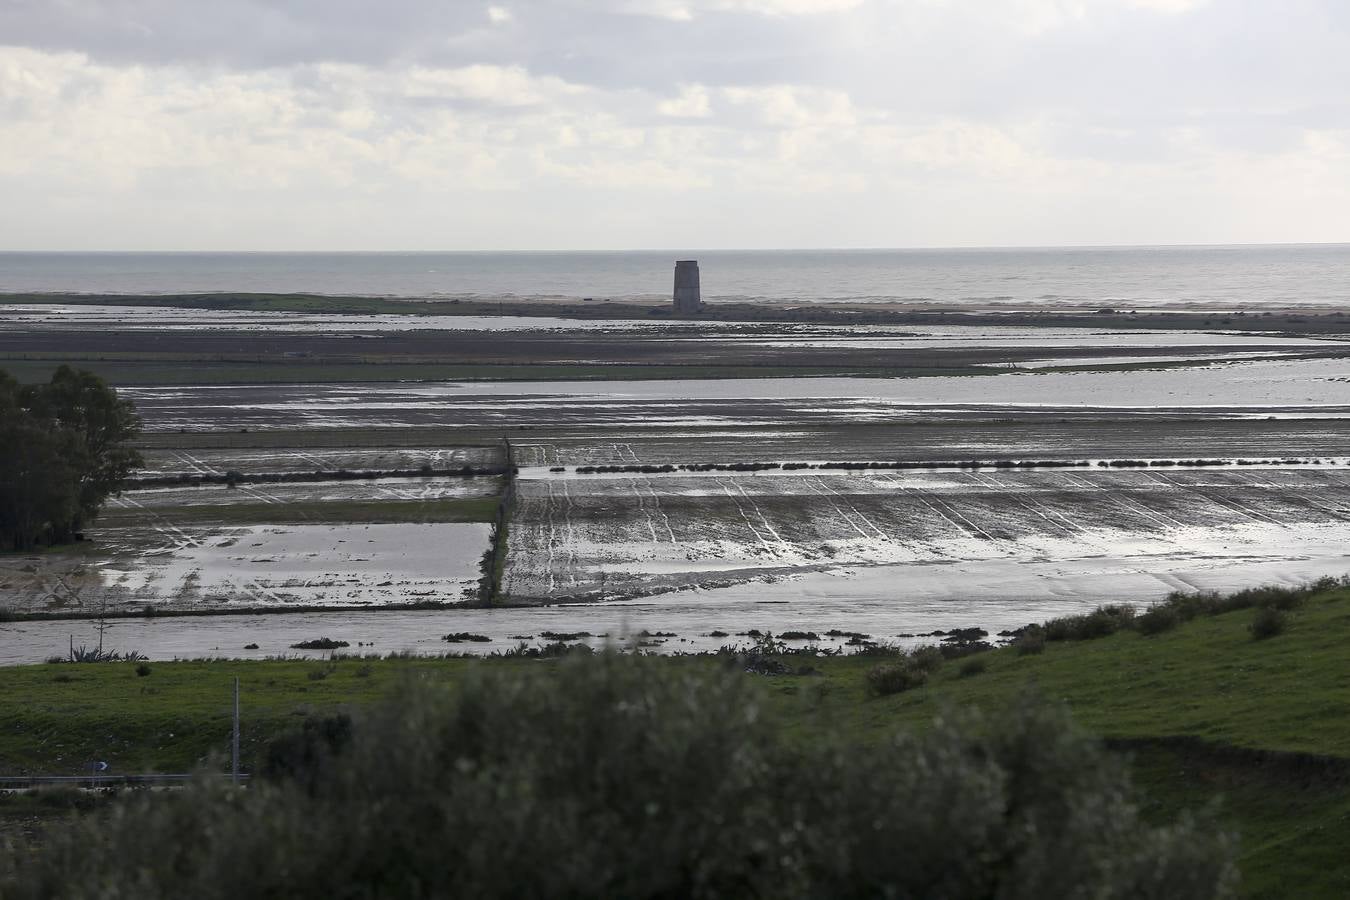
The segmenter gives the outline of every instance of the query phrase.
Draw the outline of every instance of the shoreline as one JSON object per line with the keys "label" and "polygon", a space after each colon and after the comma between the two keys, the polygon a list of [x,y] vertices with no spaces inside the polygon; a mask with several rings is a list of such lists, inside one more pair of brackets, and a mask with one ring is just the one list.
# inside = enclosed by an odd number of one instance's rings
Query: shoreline
{"label": "shoreline", "polygon": [[355,314],[424,316],[553,317],[583,320],[614,319],[801,324],[912,325],[1018,325],[1028,327],[1092,327],[1114,329],[1194,329],[1200,317],[1225,317],[1214,330],[1321,332],[1350,330],[1350,302],[1340,306],[1280,306],[1247,308],[1195,303],[1125,309],[1092,303],[1047,305],[978,303],[964,306],[928,301],[817,301],[810,305],[783,301],[709,301],[697,316],[677,316],[667,301],[550,299],[508,300],[390,297],[296,293],[184,293],[178,294],[0,293],[0,307],[24,305],[138,306],[223,311],[350,315]]}

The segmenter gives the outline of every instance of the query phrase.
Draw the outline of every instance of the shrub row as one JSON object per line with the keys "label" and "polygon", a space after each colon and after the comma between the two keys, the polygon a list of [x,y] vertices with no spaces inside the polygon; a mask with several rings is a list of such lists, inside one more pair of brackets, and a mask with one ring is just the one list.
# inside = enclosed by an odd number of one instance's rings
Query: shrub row
{"label": "shrub row", "polygon": [[[1044,642],[1089,640],[1108,636],[1122,630],[1131,630],[1146,636],[1159,634],[1200,616],[1212,616],[1245,609],[1256,609],[1262,613],[1252,627],[1253,636],[1267,637],[1279,634],[1288,619],[1282,615],[1299,607],[1309,596],[1350,585],[1350,577],[1337,578],[1328,576],[1297,587],[1270,585],[1247,589],[1224,595],[1213,592],[1172,592],[1160,603],[1148,607],[1141,612],[1129,605],[1107,605],[1086,614],[1056,618],[1008,633],[1021,652],[1040,652]],[[1281,615],[1268,615],[1267,610]]]}

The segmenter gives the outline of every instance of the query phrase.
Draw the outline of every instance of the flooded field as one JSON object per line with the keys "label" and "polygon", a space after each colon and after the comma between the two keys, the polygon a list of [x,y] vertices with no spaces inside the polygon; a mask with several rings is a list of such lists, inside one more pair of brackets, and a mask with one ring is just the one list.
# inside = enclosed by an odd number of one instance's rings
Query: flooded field
{"label": "flooded field", "polygon": [[[1172,590],[1231,589],[1268,581],[1290,584],[1350,569],[1350,344],[1328,318],[1317,333],[940,324],[913,326],[648,321],[517,317],[323,315],[48,306],[0,308],[0,351],[39,358],[154,359],[143,380],[121,390],[145,420],[143,483],[110,503],[81,544],[42,553],[0,555],[0,610],[84,615],[84,620],[0,623],[0,664],[37,660],[90,636],[99,612],[232,613],[111,620],[110,641],[155,657],[288,655],[297,641],[326,636],[350,642],[350,652],[493,652],[567,632],[592,643],[632,639],[659,653],[716,648],[758,631],[816,631],[821,646],[843,646],[848,631],[896,642],[932,641],[932,631],[975,626],[994,632],[1109,602],[1153,602]],[[500,501],[515,466],[501,603],[516,608],[407,610],[409,604],[458,603],[472,597]],[[1098,466],[1100,461],[1224,460],[1211,468]],[[286,369],[287,378],[234,380],[257,362]],[[438,381],[423,375],[451,362],[474,375]],[[672,468],[662,472],[577,472],[594,466]],[[982,461],[983,468],[904,468],[941,461]],[[194,366],[240,365],[200,383]],[[491,640],[449,644],[441,635],[468,631]],[[1013,468],[1028,459],[1080,464],[1058,468]],[[324,384],[292,375],[328,365]],[[348,373],[386,372],[369,382]]]}
{"label": "flooded field", "polygon": [[223,475],[230,470],[252,473],[264,473],[415,470],[427,465],[436,469],[453,469],[463,467],[486,468],[499,463],[500,449],[489,447],[421,447],[347,448],[317,447],[308,449],[294,448],[275,449],[259,448],[148,448],[144,451],[145,465],[137,475],[148,477],[169,474]]}
{"label": "flooded field", "polygon": [[124,393],[138,405],[150,431],[219,429],[225,422],[247,429],[421,427],[513,428],[571,424],[650,425],[782,425],[844,419],[852,423],[898,421],[946,408],[999,410],[1014,413],[1027,408],[1066,415],[1105,409],[1148,413],[1187,410],[1234,416],[1271,415],[1350,417],[1350,359],[1238,361],[1200,368],[1114,372],[1015,372],[972,377],[882,378],[783,378],[565,383],[558,382],[251,386],[130,388]]}
{"label": "flooded field", "polygon": [[833,594],[903,606],[949,601],[1019,604],[1064,598],[1147,602],[1171,590],[1219,587],[1237,578],[1284,577],[1289,571],[1350,569],[1350,469],[1340,465],[1315,469],[1169,470],[1124,471],[1083,468],[1070,471],[717,473],[523,478],[512,529],[506,590],[514,602],[583,601],[696,589],[729,597],[798,600]]}
{"label": "flooded field", "polygon": [[11,611],[97,615],[149,609],[157,612],[214,610],[242,607],[329,606],[360,607],[430,601],[456,603],[471,595],[481,573],[478,563],[488,547],[488,525],[501,484],[497,478],[430,478],[169,488],[131,491],[113,499],[82,545],[56,551],[0,555],[0,608]]}

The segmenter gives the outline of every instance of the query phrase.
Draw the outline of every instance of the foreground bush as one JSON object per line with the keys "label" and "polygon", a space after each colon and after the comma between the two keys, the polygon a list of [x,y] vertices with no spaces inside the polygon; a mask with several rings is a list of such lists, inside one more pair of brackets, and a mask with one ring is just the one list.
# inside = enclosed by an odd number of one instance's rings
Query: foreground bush
{"label": "foreground bush", "polygon": [[927,681],[929,670],[915,666],[907,661],[896,663],[882,663],[870,669],[866,676],[869,690],[880,697],[903,692],[924,685]]}
{"label": "foreground bush", "polygon": [[1287,614],[1277,607],[1267,606],[1258,609],[1249,630],[1254,640],[1262,640],[1271,638],[1283,633],[1287,624]]}
{"label": "foreground bush", "polygon": [[1191,819],[1160,827],[1141,821],[1121,764],[1071,728],[1062,710],[1025,701],[993,720],[943,718],[924,734],[900,733],[862,749],[840,742],[824,727],[808,741],[788,741],[770,718],[753,678],[675,662],[598,653],[522,674],[482,668],[454,693],[418,683],[350,729],[334,721],[276,755],[281,773],[299,760],[306,774],[263,778],[242,792],[217,782],[139,797],[53,837],[42,854],[0,858],[0,895],[7,898],[472,897],[655,897],[1212,898],[1232,895],[1234,874],[1228,838]]}
{"label": "foreground bush", "polygon": [[1139,633],[1148,636],[1159,634],[1171,630],[1181,623],[1183,617],[1174,606],[1166,604],[1158,604],[1150,607],[1144,612],[1136,617],[1135,626]]}

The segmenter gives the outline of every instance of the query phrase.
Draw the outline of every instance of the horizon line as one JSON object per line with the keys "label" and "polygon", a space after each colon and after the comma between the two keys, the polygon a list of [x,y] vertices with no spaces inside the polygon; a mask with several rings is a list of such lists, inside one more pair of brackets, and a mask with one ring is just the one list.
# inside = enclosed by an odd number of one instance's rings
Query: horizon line
{"label": "horizon line", "polygon": [[197,254],[278,255],[342,255],[347,254],[388,255],[475,254],[558,254],[691,253],[880,252],[990,251],[1185,249],[1312,247],[1350,247],[1350,241],[1287,241],[1270,242],[1196,243],[1192,242],[1121,244],[1106,243],[1058,244],[920,245],[905,246],[767,247],[680,248],[674,247],[595,248],[437,249],[196,249],[0,249],[0,255],[107,255],[130,254],[182,255]]}

